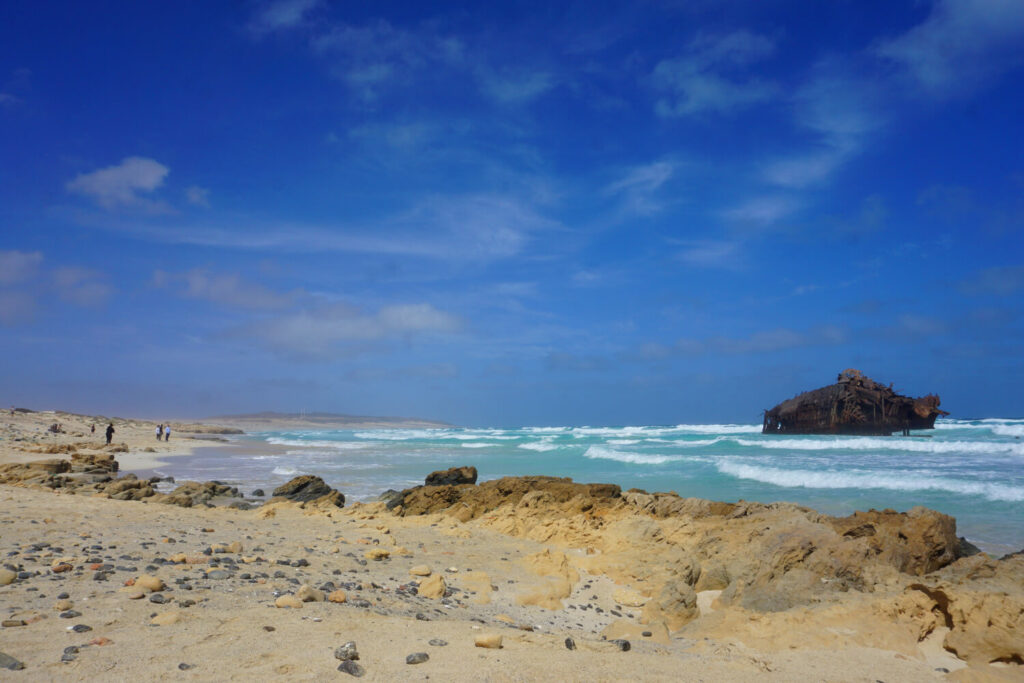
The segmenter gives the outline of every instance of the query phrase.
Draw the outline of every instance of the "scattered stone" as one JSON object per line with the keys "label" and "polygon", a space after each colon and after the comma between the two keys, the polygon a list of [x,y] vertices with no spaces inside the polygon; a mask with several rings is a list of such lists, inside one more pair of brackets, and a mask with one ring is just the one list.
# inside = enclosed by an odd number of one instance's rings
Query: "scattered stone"
{"label": "scattered stone", "polygon": [[331,592],[327,595],[327,601],[334,603],[342,603],[346,602],[346,595],[345,591],[339,589]]}
{"label": "scattered stone", "polygon": [[256,489],[252,491],[250,495],[253,497],[264,497],[265,493],[263,489]]}
{"label": "scattered stone", "polygon": [[58,617],[68,619],[80,617],[81,613],[75,610],[67,610],[60,613]]}
{"label": "scattered stone", "polygon": [[576,645],[574,641],[571,637],[567,637],[564,642],[565,646],[568,650],[576,650]]}
{"label": "scattered stone", "polygon": [[13,571],[9,570],[5,568],[0,568],[0,586],[8,585],[14,582],[17,577],[17,573]]}
{"label": "scattered stone", "polygon": [[424,663],[429,660],[429,655],[425,652],[419,652],[410,654],[406,658],[406,664],[412,665]]}
{"label": "scattered stone", "polygon": [[334,650],[334,657],[339,660],[346,661],[358,660],[359,656],[356,644],[354,641],[348,641]]}
{"label": "scattered stone", "polygon": [[215,569],[210,571],[206,574],[206,578],[216,580],[221,580],[230,578],[232,574],[230,571],[222,569]]}
{"label": "scattered stone", "polygon": [[149,601],[156,604],[164,604],[167,602],[167,598],[161,593],[154,593],[149,596]]}
{"label": "scattered stone", "polygon": [[428,641],[428,645],[439,647],[443,647],[448,645],[448,642],[442,639],[432,639]]}
{"label": "scattered stone", "polygon": [[78,624],[70,628],[71,630],[77,633],[83,633],[91,631],[93,627],[83,624]]}
{"label": "scattered stone", "polygon": [[621,588],[613,592],[613,600],[620,605],[631,607],[641,607],[647,603],[650,599],[635,590],[627,588]]}
{"label": "scattered stone", "polygon": [[147,595],[145,591],[141,589],[132,588],[127,590],[126,595],[128,599],[132,600],[136,600],[141,599]]}
{"label": "scattered stone", "polygon": [[112,643],[113,641],[105,637],[100,636],[89,641],[89,645],[101,646],[105,646]]}
{"label": "scattered stone", "polygon": [[62,599],[58,599],[53,608],[59,611],[63,611],[70,610],[73,606],[73,602],[68,599],[64,598]]}
{"label": "scattered stone", "polygon": [[163,626],[177,624],[182,620],[182,615],[178,612],[165,612],[153,617],[150,622],[152,625]]}
{"label": "scattered stone", "polygon": [[480,634],[475,637],[474,642],[475,646],[478,647],[494,649],[498,649],[502,648],[502,636],[498,634]]}
{"label": "scattered stone", "polygon": [[51,567],[51,571],[54,573],[64,573],[73,570],[73,565],[65,562],[61,562]]}
{"label": "scattered stone", "polygon": [[195,665],[182,662],[178,664],[178,669],[184,671],[192,669]]}
{"label": "scattered stone", "polygon": [[428,565],[418,565],[409,569],[409,574],[415,576],[422,576],[424,577],[429,576],[433,573]]}
{"label": "scattered stone", "polygon": [[26,621],[19,619],[10,619],[6,620],[3,620],[0,624],[3,628],[17,627],[26,626]]}
{"label": "scattered stone", "polygon": [[275,600],[275,606],[279,608],[300,608],[303,606],[303,602],[297,596],[288,594],[290,595],[282,595]]}
{"label": "scattered stone", "polygon": [[24,664],[18,660],[0,651],[0,668],[16,671],[24,669]]}
{"label": "scattered stone", "polygon": [[296,597],[303,602],[323,602],[325,598],[324,592],[305,584],[303,584],[296,593]]}
{"label": "scattered stone", "polygon": [[630,651],[631,647],[630,641],[623,639],[615,639],[610,642],[614,645],[621,651],[625,652]]}
{"label": "scattered stone", "polygon": [[355,677],[362,677],[365,673],[365,669],[355,661],[348,660],[342,662],[336,670],[347,673]]}
{"label": "scattered stone", "polygon": [[436,574],[421,581],[418,587],[418,595],[428,598],[440,598],[444,597],[447,587],[446,583],[442,575]]}
{"label": "scattered stone", "polygon": [[266,625],[264,627],[263,625],[263,630],[269,632],[273,632],[277,629],[274,626]]}
{"label": "scattered stone", "polygon": [[156,592],[164,590],[165,584],[161,578],[146,574],[136,577],[134,585],[150,592]]}
{"label": "scattered stone", "polygon": [[390,557],[390,551],[382,548],[374,548],[364,552],[364,557],[369,560],[379,561]]}

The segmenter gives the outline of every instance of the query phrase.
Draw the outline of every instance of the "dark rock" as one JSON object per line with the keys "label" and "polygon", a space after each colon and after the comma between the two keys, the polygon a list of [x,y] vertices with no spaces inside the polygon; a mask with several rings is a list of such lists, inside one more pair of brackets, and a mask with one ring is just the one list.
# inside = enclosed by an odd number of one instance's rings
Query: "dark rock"
{"label": "dark rock", "polygon": [[478,474],[476,468],[471,466],[455,467],[442,471],[436,471],[431,473],[425,478],[425,486],[439,486],[450,485],[455,486],[465,484],[476,484]]}
{"label": "dark rock", "polygon": [[178,665],[177,669],[184,671],[192,669],[195,665],[182,662]]}
{"label": "dark rock", "polygon": [[334,652],[334,657],[339,660],[345,661],[358,660],[359,656],[355,641],[349,641],[336,648]]}
{"label": "dark rock", "polygon": [[266,625],[262,627],[264,628],[263,629],[268,632],[273,632],[277,629],[274,626]]}
{"label": "dark rock", "polygon": [[440,639],[432,639],[428,641],[428,645],[439,647],[443,647],[448,645],[447,641]]}
{"label": "dark rock", "polygon": [[425,614],[420,612],[415,615],[415,619],[422,621],[430,621],[430,618],[425,615]]}
{"label": "dark rock", "polygon": [[323,481],[320,477],[312,475],[302,475],[294,478],[285,484],[273,490],[273,497],[283,497],[293,501],[302,502],[310,501],[331,494],[334,490]]}
{"label": "dark rock", "polygon": [[20,619],[10,619],[6,620],[3,620],[0,624],[3,628],[19,627],[27,625],[25,621]]}
{"label": "dark rock", "polygon": [[154,593],[150,595],[149,600],[152,603],[159,604],[163,604],[167,602],[167,598],[161,593]]}
{"label": "dark rock", "polygon": [[91,631],[92,627],[82,624],[78,624],[73,626],[71,630],[77,633],[83,633]]}
{"label": "dark rock", "polygon": [[227,570],[222,569],[218,569],[210,572],[206,574],[206,578],[219,580],[222,579],[227,579],[231,577],[231,572]]}
{"label": "dark rock", "polygon": [[571,637],[567,637],[564,642],[565,646],[569,650],[576,650],[576,645],[574,641]]}
{"label": "dark rock", "polygon": [[625,652],[631,650],[631,645],[629,641],[624,639],[614,639],[616,640],[609,641],[614,645],[621,651]]}
{"label": "dark rock", "polygon": [[347,660],[341,663],[336,670],[347,673],[355,677],[362,677],[365,673],[365,669],[355,661]]}
{"label": "dark rock", "polygon": [[424,652],[419,652],[410,654],[406,658],[406,664],[412,665],[424,663],[429,660],[429,655]]}
{"label": "dark rock", "polygon": [[256,489],[251,492],[251,496],[254,497],[264,497],[265,493],[263,489]]}
{"label": "dark rock", "polygon": [[0,651],[0,668],[15,671],[24,669],[24,664],[18,660]]}
{"label": "dark rock", "polygon": [[69,610],[59,613],[59,617],[67,619],[75,618],[81,616],[81,613],[75,610]]}
{"label": "dark rock", "polygon": [[981,549],[968,541],[965,537],[962,536],[958,538],[959,544],[956,553],[957,557],[969,557],[982,553]]}
{"label": "dark rock", "polygon": [[57,599],[63,600],[64,599],[68,599],[70,598],[70,594],[66,592],[61,592],[63,593],[58,594]]}

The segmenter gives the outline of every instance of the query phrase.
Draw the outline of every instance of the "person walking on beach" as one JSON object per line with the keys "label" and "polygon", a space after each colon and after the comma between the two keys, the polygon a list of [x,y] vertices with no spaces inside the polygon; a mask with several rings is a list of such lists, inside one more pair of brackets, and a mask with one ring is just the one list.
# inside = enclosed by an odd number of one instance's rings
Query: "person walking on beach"
{"label": "person walking on beach", "polygon": [[163,424],[159,425],[155,428],[156,440],[160,442],[163,429]]}
{"label": "person walking on beach", "polygon": [[169,424],[163,426],[164,434],[164,442],[169,441],[170,433],[171,433],[171,429]]}
{"label": "person walking on beach", "polygon": [[111,422],[106,429],[106,442],[108,445],[111,443],[112,437],[115,432],[115,430]]}

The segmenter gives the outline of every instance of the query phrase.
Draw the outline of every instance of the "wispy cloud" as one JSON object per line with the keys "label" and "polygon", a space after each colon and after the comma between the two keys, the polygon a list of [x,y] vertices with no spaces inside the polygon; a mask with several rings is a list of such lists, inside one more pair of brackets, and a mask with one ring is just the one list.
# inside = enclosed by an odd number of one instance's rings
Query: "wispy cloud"
{"label": "wispy cloud", "polygon": [[308,16],[311,12],[321,4],[321,0],[271,0],[260,5],[250,21],[248,27],[251,32],[258,36],[262,36],[273,32],[294,29],[306,25]]}
{"label": "wispy cloud", "polygon": [[536,71],[511,71],[506,70],[497,72],[489,69],[479,69],[478,76],[482,91],[491,98],[501,103],[510,104],[522,104],[533,101],[553,88],[557,83],[556,79],[549,73]]}
{"label": "wispy cloud", "polygon": [[73,266],[55,268],[52,274],[54,288],[61,299],[84,307],[95,307],[104,304],[114,292],[113,288],[106,280],[106,274],[93,269]]}
{"label": "wispy cloud", "polygon": [[127,157],[118,164],[79,175],[65,185],[68,191],[88,197],[104,208],[111,209],[119,207],[139,207],[157,209],[163,206],[145,196],[161,186],[169,172],[167,167],[152,159],[137,157]]}
{"label": "wispy cloud", "polygon": [[0,250],[0,285],[17,284],[28,280],[35,276],[43,259],[43,254],[37,251],[31,252],[25,252],[14,250]]}
{"label": "wispy cloud", "polygon": [[657,191],[672,177],[675,170],[675,165],[667,161],[659,161],[629,169],[622,177],[606,186],[605,194],[623,197],[628,211],[638,215],[650,215],[658,212],[662,207],[662,203],[655,198]]}
{"label": "wispy cloud", "polygon": [[800,201],[791,196],[781,195],[766,195],[745,200],[738,205],[721,212],[721,216],[729,222],[742,227],[761,229],[773,226],[783,219],[790,216],[800,209],[801,205]]}
{"label": "wispy cloud", "polygon": [[193,185],[185,189],[185,198],[188,203],[195,206],[206,208],[210,208],[209,198],[210,190],[208,189]]}
{"label": "wispy cloud", "polygon": [[458,317],[426,303],[386,305],[374,312],[362,310],[347,304],[337,304],[294,312],[267,320],[263,320],[234,332],[233,336],[253,338],[278,352],[302,357],[325,358],[350,354],[354,350],[366,350],[374,343],[392,341],[410,342],[421,337],[456,333],[463,325]]}
{"label": "wispy cloud", "polygon": [[213,273],[206,269],[197,268],[181,273],[170,273],[160,270],[155,271],[152,279],[153,285],[159,288],[170,288],[185,297],[208,301],[226,306],[254,310],[276,310],[289,307],[303,292],[279,293],[257,283],[245,281],[240,275],[234,273],[224,274]]}
{"label": "wispy cloud", "polygon": [[962,293],[973,296],[995,295],[1000,296],[1009,296],[1024,290],[1024,265],[1016,265],[1012,266],[999,266],[982,269],[970,277],[963,280],[957,285]]}
{"label": "wispy cloud", "polygon": [[726,113],[774,98],[779,91],[776,83],[748,75],[747,69],[751,64],[769,58],[775,52],[775,41],[766,36],[741,30],[722,35],[702,35],[692,41],[682,56],[658,62],[651,76],[653,85],[663,95],[656,103],[656,112],[663,117],[683,117],[707,112]]}
{"label": "wispy cloud", "polygon": [[927,94],[942,97],[973,91],[1004,72],[1024,62],[1024,53],[1020,48],[1024,35],[1024,4],[1016,0],[935,0],[925,20],[901,35],[879,42],[874,48],[875,54],[900,66],[911,81]]}
{"label": "wispy cloud", "polygon": [[689,266],[705,268],[714,268],[735,269],[741,265],[740,243],[736,241],[724,240],[698,240],[680,242],[681,248],[675,257],[681,262]]}

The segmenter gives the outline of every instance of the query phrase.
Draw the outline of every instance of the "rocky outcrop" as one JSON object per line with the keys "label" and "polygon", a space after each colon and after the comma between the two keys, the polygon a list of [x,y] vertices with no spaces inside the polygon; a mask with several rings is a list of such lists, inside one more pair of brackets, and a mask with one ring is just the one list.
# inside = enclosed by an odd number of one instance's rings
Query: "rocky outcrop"
{"label": "rocky outcrop", "polygon": [[464,484],[476,484],[478,475],[476,468],[471,466],[466,466],[462,467],[454,467],[447,470],[431,472],[425,479],[425,486],[443,486],[445,485],[456,486]]}
{"label": "rocky outcrop", "polygon": [[284,501],[317,507],[344,507],[345,499],[343,494],[325,483],[320,477],[309,475],[303,475],[294,478],[285,484],[273,490],[273,497],[268,503],[279,503]]}

